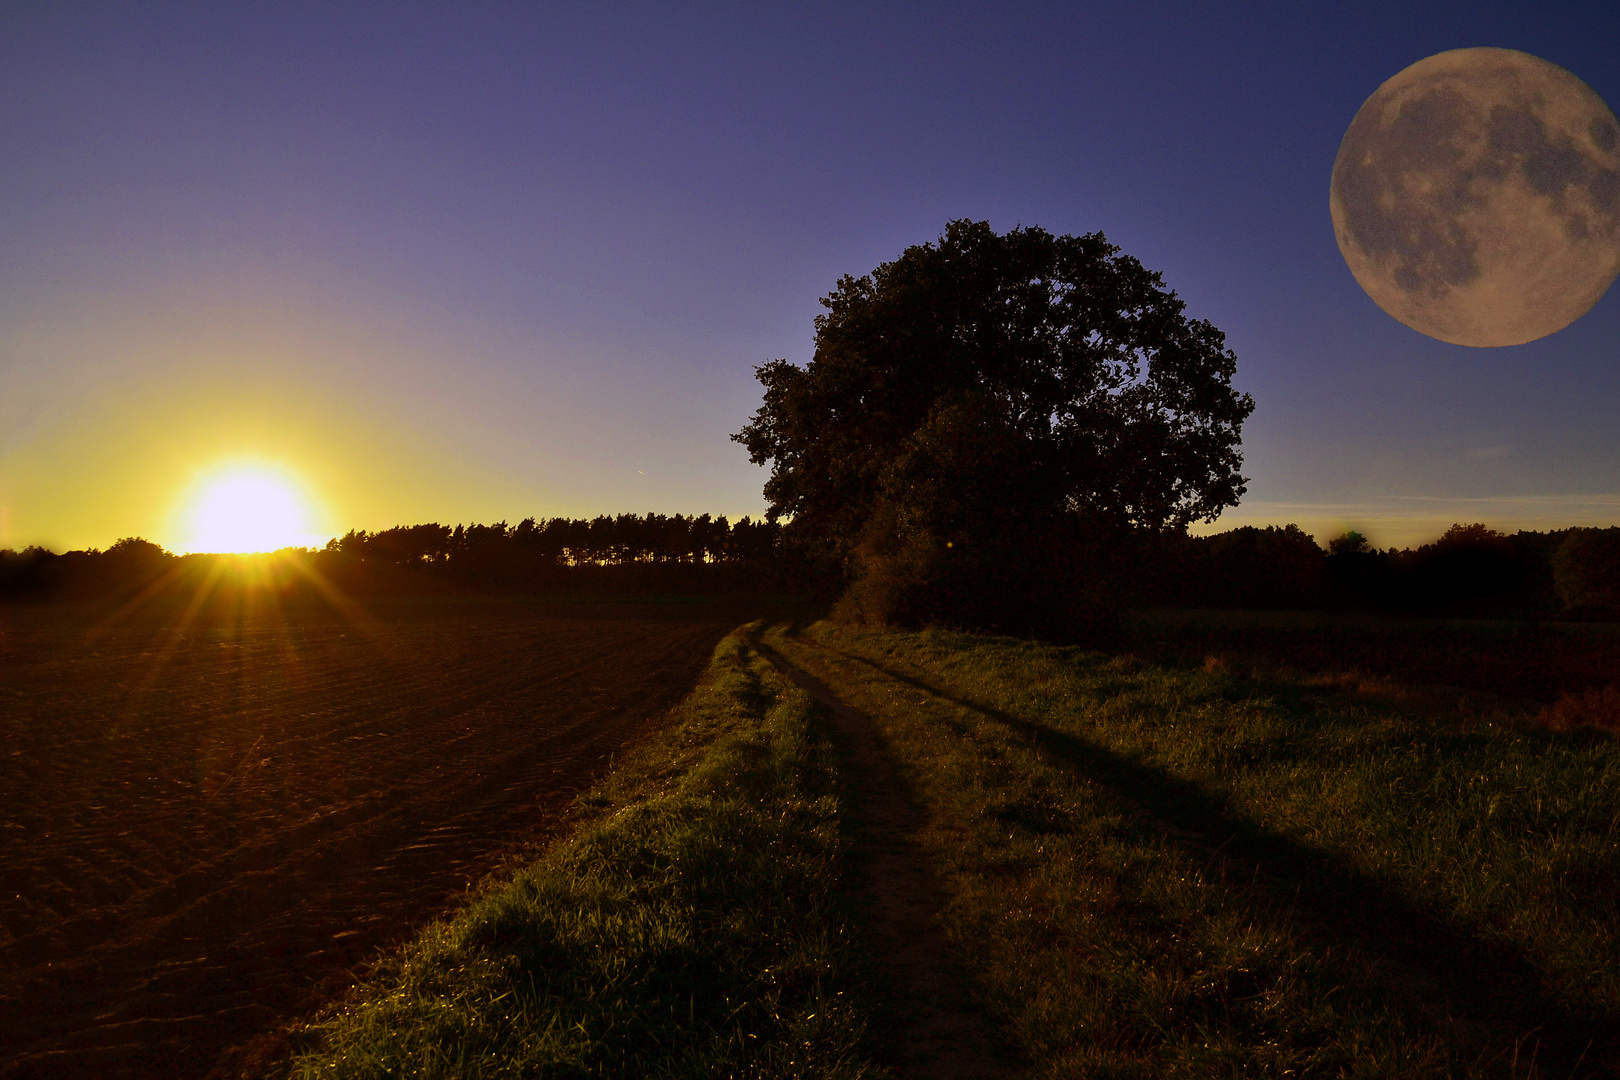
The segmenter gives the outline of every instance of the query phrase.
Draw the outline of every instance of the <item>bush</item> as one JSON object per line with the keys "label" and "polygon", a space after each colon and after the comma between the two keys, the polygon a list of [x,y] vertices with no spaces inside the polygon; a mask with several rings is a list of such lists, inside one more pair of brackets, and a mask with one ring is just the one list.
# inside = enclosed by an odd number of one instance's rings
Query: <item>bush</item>
{"label": "bush", "polygon": [[1569,530],[1553,554],[1552,564],[1554,587],[1567,613],[1591,616],[1620,616],[1620,528],[1612,527],[1607,529],[1585,528]]}

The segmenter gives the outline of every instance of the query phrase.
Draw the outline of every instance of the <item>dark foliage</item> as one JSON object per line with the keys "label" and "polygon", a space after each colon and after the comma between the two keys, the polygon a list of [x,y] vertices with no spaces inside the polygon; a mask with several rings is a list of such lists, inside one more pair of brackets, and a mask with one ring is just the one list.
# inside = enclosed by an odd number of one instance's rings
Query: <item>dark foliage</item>
{"label": "dark foliage", "polygon": [[449,527],[434,523],[373,532],[353,531],[330,542],[325,549],[333,572],[354,571],[356,564],[372,569],[386,568],[465,585],[555,589],[587,588],[628,589],[684,588],[694,590],[808,587],[815,570],[783,541],[781,525],[746,517],[732,524],[726,517],[624,514],[590,519],[526,519],[513,527],[504,523]]}
{"label": "dark foliage", "polygon": [[1243,491],[1237,438],[1254,402],[1230,387],[1236,361],[1216,327],[1184,316],[1182,302],[1152,273],[1097,234],[1056,237],[1036,227],[996,235],[985,222],[953,221],[937,244],[914,246],[865,277],[841,279],[816,322],[816,354],[804,369],[778,359],[757,369],[765,389],[763,407],[735,438],[772,471],[765,488],[772,520],[787,518],[796,537],[843,562],[856,581],[843,605],[850,615],[873,621],[948,622],[1008,629],[1056,629],[1077,613],[1092,613],[1116,603],[1142,537],[1183,528],[1235,504]]}
{"label": "dark foliage", "polygon": [[[1377,550],[1355,532],[1333,539],[1325,550],[1297,526],[1243,527],[1199,538],[1172,532],[1114,533],[1112,549],[1096,534],[1058,537],[1110,577],[1075,575],[1096,593],[1080,603],[1269,610],[1346,609],[1470,618],[1620,620],[1620,528],[1503,534],[1477,523],[1453,525],[1439,540],[1412,550]],[[831,599],[845,583],[834,563],[795,546],[792,529],[766,520],[651,514],[448,527],[436,523],[346,534],[301,558],[329,583],[354,593],[457,589],[497,592],[791,592]],[[0,550],[0,600],[128,596],[166,583],[202,581],[216,556],[174,556],[148,541],[126,537],[104,551]],[[956,607],[925,606],[937,592],[900,588],[908,568],[868,574],[866,588],[893,587],[888,609],[916,620],[947,621],[965,609],[992,613],[1003,599],[1037,583],[1025,568],[993,561],[973,575],[960,572],[973,561],[939,558],[926,568],[947,584]],[[866,558],[919,559],[916,547],[866,552]],[[295,584],[299,573],[285,566],[276,580]],[[1078,588],[1063,594],[1071,604]]]}
{"label": "dark foliage", "polygon": [[19,551],[8,549],[0,550],[0,597],[24,597],[54,591],[60,581],[59,555],[42,547],[32,546]]}
{"label": "dark foliage", "polygon": [[1164,605],[1222,608],[1300,609],[1320,607],[1327,595],[1329,567],[1326,555],[1309,534],[1293,524],[1280,527],[1243,527],[1210,536],[1165,539],[1144,574],[1139,593],[1141,600]]}
{"label": "dark foliage", "polygon": [[[1248,619],[1211,612],[1162,613],[1114,640],[1114,647],[1168,662],[1197,666],[1216,661],[1222,669],[1274,665],[1414,686],[1444,687],[1448,708],[1465,690],[1546,704],[1541,722],[1555,729],[1615,729],[1620,643],[1608,630],[1569,625],[1569,621],[1615,619],[1620,612],[1604,603],[1620,592],[1619,530],[1575,529],[1505,535],[1478,523],[1452,525],[1440,539],[1413,550],[1377,550],[1355,532],[1333,539],[1325,551],[1298,528],[1238,529],[1210,537],[1182,538],[1164,549],[1155,591],[1144,590],[1144,600],[1173,608],[1322,609],[1362,613],[1352,619]],[[1488,621],[1439,623],[1432,617]]]}
{"label": "dark foliage", "polygon": [[1421,547],[1400,565],[1407,578],[1406,605],[1422,610],[1443,611],[1454,614],[1494,615],[1512,612],[1526,575],[1525,560],[1510,538],[1479,523],[1470,525],[1454,524],[1436,543]]}
{"label": "dark foliage", "polygon": [[1565,609],[1573,613],[1595,617],[1620,618],[1620,528],[1604,528],[1570,529],[1564,535],[1551,555],[1551,575],[1557,595]]}
{"label": "dark foliage", "polygon": [[22,551],[0,550],[0,598],[16,599],[65,595],[71,597],[120,595],[139,591],[160,579],[173,568],[178,558],[159,546],[142,538],[121,538],[104,551],[73,551],[57,554],[40,547],[29,547]]}
{"label": "dark foliage", "polygon": [[[746,517],[734,523],[721,516],[623,515],[590,519],[527,519],[512,527],[505,523],[446,526],[436,523],[397,527],[373,533],[353,530],[329,542],[323,550],[299,554],[306,567],[328,583],[350,593],[432,591],[458,587],[493,592],[788,592],[827,595],[834,575],[785,541],[780,524]],[[194,584],[207,576],[203,566],[219,556],[173,556],[147,540],[120,540],[105,551],[74,551],[59,555],[40,548],[0,552],[0,599],[108,596],[133,592],[165,579]],[[276,580],[297,588],[301,575],[286,568]]]}
{"label": "dark foliage", "polygon": [[1499,618],[1538,618],[1560,615],[1564,608],[1553,593],[1550,556],[1559,535],[1524,532],[1509,536],[1478,524],[1453,524],[1441,538],[1414,551],[1334,550],[1327,557],[1331,586],[1327,601],[1334,606],[1460,617]]}
{"label": "dark foliage", "polygon": [[1436,541],[1413,550],[1377,550],[1355,531],[1331,540],[1325,551],[1297,526],[1236,529],[1207,537],[1164,537],[1142,565],[1135,596],[1143,603],[1165,606],[1256,609],[1349,609],[1468,618],[1517,619],[1612,619],[1620,616],[1620,529],[1572,529],[1546,533],[1523,531],[1509,535],[1475,524],[1454,524]]}

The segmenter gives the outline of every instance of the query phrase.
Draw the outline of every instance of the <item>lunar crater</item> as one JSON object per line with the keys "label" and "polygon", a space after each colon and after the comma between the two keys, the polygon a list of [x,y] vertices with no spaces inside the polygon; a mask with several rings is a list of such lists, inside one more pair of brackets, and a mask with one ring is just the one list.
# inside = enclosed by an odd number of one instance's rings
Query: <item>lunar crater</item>
{"label": "lunar crater", "polygon": [[1620,125],[1599,97],[1571,73],[1527,54],[1498,49],[1466,49],[1431,56],[1388,80],[1361,107],[1344,137],[1333,170],[1330,203],[1337,241],[1350,269],[1369,296],[1391,315],[1425,334],[1458,344],[1487,346],[1523,343],[1556,331],[1586,312],[1620,272]]}

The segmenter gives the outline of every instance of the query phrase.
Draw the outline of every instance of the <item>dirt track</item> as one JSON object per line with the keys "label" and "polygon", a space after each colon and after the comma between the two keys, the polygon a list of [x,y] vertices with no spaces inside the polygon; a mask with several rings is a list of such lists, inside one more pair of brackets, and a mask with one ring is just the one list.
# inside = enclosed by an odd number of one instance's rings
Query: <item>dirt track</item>
{"label": "dirt track", "polygon": [[77,607],[0,610],[0,1077],[233,1075],[276,1048],[276,1030],[346,984],[352,968],[434,915],[513,850],[546,834],[569,799],[690,688],[720,636],[749,615],[735,608],[693,604],[535,604],[437,599],[375,603],[367,613],[306,604],[300,610],[217,611],[186,624],[180,610],[115,619]]}
{"label": "dirt track", "polygon": [[[936,918],[947,900],[915,835],[927,816],[910,797],[885,752],[880,734],[870,717],[841,700],[832,689],[768,645],[756,640],[755,648],[786,677],[817,699],[842,738],[844,763],[851,781],[849,795],[855,814],[858,858],[863,870],[863,899],[871,911],[870,935],[884,959],[886,978],[896,996],[891,1006],[885,1051],[895,1076],[933,1080],[980,1080],[1011,1075],[1012,1071],[1002,1059],[991,1023],[972,1003]],[[790,639],[794,646],[812,648],[811,643],[797,636]]]}

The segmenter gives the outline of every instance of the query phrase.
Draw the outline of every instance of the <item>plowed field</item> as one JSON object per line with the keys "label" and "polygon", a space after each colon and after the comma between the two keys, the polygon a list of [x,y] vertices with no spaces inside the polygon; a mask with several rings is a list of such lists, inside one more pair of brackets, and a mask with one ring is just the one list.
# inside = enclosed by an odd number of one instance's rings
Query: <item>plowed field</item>
{"label": "plowed field", "polygon": [[275,1047],[275,1031],[343,986],[356,965],[438,913],[507,854],[554,828],[560,809],[691,687],[719,637],[749,614],[716,604],[564,604],[439,598],[384,601],[340,611],[320,603],[217,610],[188,618],[180,607],[128,616],[71,606],[0,608],[0,1076],[196,1076],[233,1074]]}

